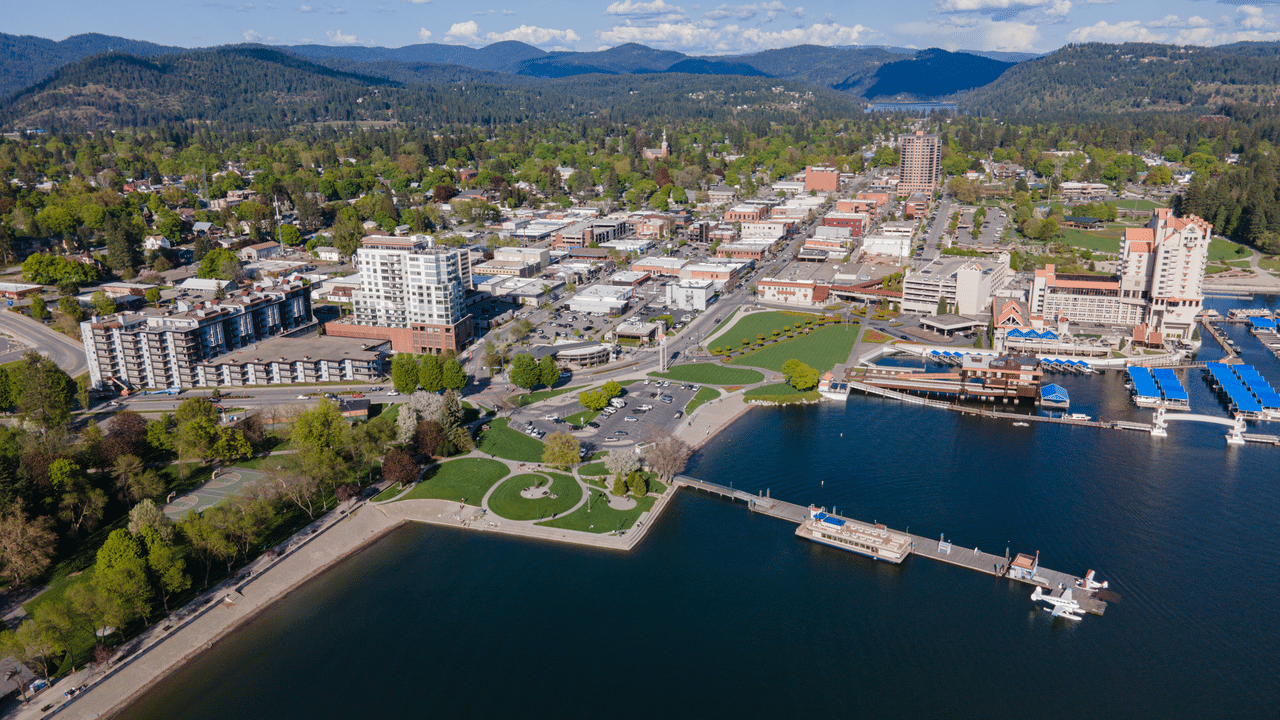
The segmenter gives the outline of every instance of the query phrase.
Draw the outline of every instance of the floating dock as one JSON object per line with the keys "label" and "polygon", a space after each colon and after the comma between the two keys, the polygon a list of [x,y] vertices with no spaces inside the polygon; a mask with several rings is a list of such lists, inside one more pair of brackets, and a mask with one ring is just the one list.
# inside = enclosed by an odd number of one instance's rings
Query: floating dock
{"label": "floating dock", "polygon": [[[897,562],[912,554],[997,577],[1001,577],[1045,589],[1052,596],[1060,596],[1064,590],[1071,590],[1081,610],[1096,615],[1103,615],[1107,605],[1096,590],[1086,589],[1088,584],[1083,578],[1039,566],[1038,557],[1020,555],[1015,559],[984,552],[977,548],[961,548],[942,538],[936,540],[886,528],[882,525],[856,521],[823,512],[824,517],[862,528],[873,528],[887,538],[904,537],[911,543],[901,559],[877,558]],[[672,479],[675,486],[695,489],[746,503],[751,511],[796,523],[801,526],[796,534],[801,535],[806,525],[813,522],[814,509],[775,499],[766,494],[756,495],[714,483],[680,475]],[[868,557],[870,553],[853,548],[846,548]]]}

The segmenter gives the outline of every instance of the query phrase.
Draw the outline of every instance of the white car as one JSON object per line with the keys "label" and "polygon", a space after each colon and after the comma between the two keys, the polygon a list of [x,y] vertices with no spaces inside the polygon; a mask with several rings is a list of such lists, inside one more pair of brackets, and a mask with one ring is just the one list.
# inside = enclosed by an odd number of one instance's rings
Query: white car
{"label": "white car", "polygon": [[309,399],[307,395],[299,395],[298,394],[297,399],[305,400]]}
{"label": "white car", "polygon": [[399,391],[391,390],[387,392],[388,397],[389,396],[398,396],[400,395]]}

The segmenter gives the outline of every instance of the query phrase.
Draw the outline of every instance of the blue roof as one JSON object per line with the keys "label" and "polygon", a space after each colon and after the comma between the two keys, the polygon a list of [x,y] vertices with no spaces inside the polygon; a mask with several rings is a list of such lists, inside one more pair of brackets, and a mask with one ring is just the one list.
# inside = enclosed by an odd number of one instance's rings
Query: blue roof
{"label": "blue roof", "polygon": [[1055,384],[1049,384],[1040,387],[1040,393],[1042,400],[1064,403],[1069,402],[1069,395],[1066,389],[1059,385]]}
{"label": "blue roof", "polygon": [[1261,412],[1262,406],[1253,396],[1228,365],[1221,363],[1208,363],[1207,368],[1234,405],[1239,411],[1256,412]]}
{"label": "blue roof", "polygon": [[1276,329],[1277,326],[1275,320],[1267,318],[1252,318],[1251,323],[1254,328],[1272,329]]}
{"label": "blue roof", "polygon": [[1280,396],[1261,374],[1252,365],[1234,365],[1230,368],[1239,378],[1248,391],[1259,403],[1263,408],[1280,408]]}
{"label": "blue roof", "polygon": [[837,527],[842,527],[845,523],[845,521],[830,515],[824,512],[819,512],[815,517],[815,519],[832,526]]}
{"label": "blue roof", "polygon": [[1159,389],[1152,377],[1151,372],[1148,368],[1139,366],[1130,366],[1127,369],[1134,388],[1134,394],[1139,397],[1158,399],[1162,397]]}
{"label": "blue roof", "polygon": [[1188,401],[1188,396],[1175,373],[1172,369],[1166,368],[1158,368],[1154,370],[1154,378],[1164,395],[1165,399],[1173,400]]}

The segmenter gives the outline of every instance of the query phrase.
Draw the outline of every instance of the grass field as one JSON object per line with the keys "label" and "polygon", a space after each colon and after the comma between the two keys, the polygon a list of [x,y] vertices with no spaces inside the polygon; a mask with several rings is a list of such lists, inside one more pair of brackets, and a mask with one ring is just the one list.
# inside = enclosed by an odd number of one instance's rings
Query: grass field
{"label": "grass field", "polygon": [[1071,228],[1062,231],[1062,240],[1065,244],[1090,250],[1111,253],[1119,253],[1121,242],[1120,238],[1121,232],[1116,231],[1092,232],[1086,232]]}
{"label": "grass field", "polygon": [[383,502],[391,499],[404,492],[404,488],[394,484],[393,484],[373,498],[372,502]]}
{"label": "grass field", "polygon": [[578,468],[578,473],[583,476],[604,476],[610,474],[603,461],[589,463]]}
{"label": "grass field", "polygon": [[846,362],[860,332],[859,324],[853,324],[847,329],[840,324],[814,330],[807,334],[788,341],[768,346],[754,352],[728,360],[730,364],[758,367],[780,372],[783,364],[789,359],[797,359],[822,372],[830,370],[837,364]]}
{"label": "grass field", "polygon": [[1252,256],[1253,251],[1249,248],[1226,240],[1218,239],[1214,239],[1210,241],[1208,256],[1209,262],[1217,262],[1242,259],[1247,259]]}
{"label": "grass field", "polygon": [[[535,520],[566,512],[574,507],[582,497],[582,489],[575,479],[569,476],[553,473],[516,475],[502,482],[489,498],[488,507],[498,516],[511,520]],[[539,481],[546,482],[549,476],[551,483],[551,492],[556,498],[527,499],[521,496],[521,491]]]}
{"label": "grass field", "polygon": [[478,437],[478,449],[493,456],[523,462],[541,462],[545,444],[541,441],[509,427],[509,418],[496,418],[488,423],[489,430],[481,432]]}
{"label": "grass field", "polygon": [[513,401],[519,405],[523,406],[558,396],[565,393],[581,389],[587,386],[583,385],[569,387],[558,387],[517,395],[513,397]]}
{"label": "grass field", "polygon": [[764,376],[757,371],[737,368],[728,368],[712,363],[694,363],[675,367],[664,373],[650,373],[650,377],[659,377],[671,380],[701,384],[726,385],[740,385],[751,384],[764,381]]}
{"label": "grass field", "polygon": [[427,477],[401,499],[441,499],[478,505],[486,492],[497,482],[507,475],[508,470],[505,464],[494,460],[482,458],[464,458],[440,464],[427,472]]}
{"label": "grass field", "polygon": [[608,507],[605,492],[593,489],[590,510],[586,504],[569,515],[538,523],[541,526],[604,534],[631,528],[640,514],[652,508],[656,498],[650,497],[636,498],[636,508],[626,511],[617,511]]}
{"label": "grass field", "polygon": [[1125,200],[1108,201],[1112,204],[1119,208],[1133,209],[1138,210],[1148,210],[1165,207],[1164,204],[1145,199],[1129,199]]}
{"label": "grass field", "polygon": [[689,402],[685,409],[686,414],[692,413],[695,409],[701,405],[716,399],[722,396],[720,390],[714,388],[704,387],[699,390]]}
{"label": "grass field", "polygon": [[740,347],[743,337],[755,343],[758,335],[763,334],[767,338],[772,337],[773,330],[781,330],[785,327],[794,327],[810,318],[817,322],[820,315],[775,311],[757,312],[742,316],[729,330],[712,342],[712,345]]}
{"label": "grass field", "polygon": [[599,415],[599,411],[583,410],[563,418],[565,422],[576,426],[581,427],[592,421]]}
{"label": "grass field", "polygon": [[757,399],[778,402],[783,404],[816,400],[821,396],[816,390],[800,391],[785,383],[781,383],[755,388],[744,393],[744,399],[748,400]]}
{"label": "grass field", "polygon": [[1260,267],[1265,270],[1272,271],[1280,271],[1280,256],[1263,257],[1259,262]]}

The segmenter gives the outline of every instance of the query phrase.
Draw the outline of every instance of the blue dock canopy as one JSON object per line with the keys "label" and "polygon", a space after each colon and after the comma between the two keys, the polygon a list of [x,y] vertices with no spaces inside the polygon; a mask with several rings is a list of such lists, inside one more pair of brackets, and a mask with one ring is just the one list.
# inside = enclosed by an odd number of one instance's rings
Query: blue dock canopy
{"label": "blue dock canopy", "polygon": [[1222,363],[1208,363],[1207,368],[1214,379],[1238,411],[1258,413],[1262,411],[1262,405],[1250,392],[1237,376],[1230,366]]}
{"label": "blue dock canopy", "polygon": [[1154,378],[1166,400],[1188,402],[1188,395],[1174,371],[1168,368],[1158,368],[1154,370]]}
{"label": "blue dock canopy", "polygon": [[1156,384],[1149,369],[1145,367],[1137,366],[1131,366],[1127,368],[1132,383],[1135,396],[1144,398],[1157,399],[1162,398],[1159,388]]}
{"label": "blue dock canopy", "polygon": [[1280,396],[1252,365],[1234,365],[1230,367],[1246,387],[1252,396],[1265,408],[1280,408]]}
{"label": "blue dock canopy", "polygon": [[1054,403],[1069,403],[1069,394],[1065,388],[1056,384],[1050,384],[1040,387],[1040,393],[1042,401]]}

